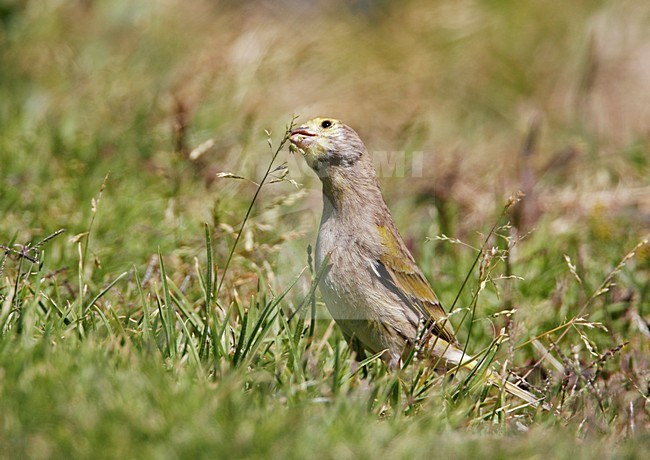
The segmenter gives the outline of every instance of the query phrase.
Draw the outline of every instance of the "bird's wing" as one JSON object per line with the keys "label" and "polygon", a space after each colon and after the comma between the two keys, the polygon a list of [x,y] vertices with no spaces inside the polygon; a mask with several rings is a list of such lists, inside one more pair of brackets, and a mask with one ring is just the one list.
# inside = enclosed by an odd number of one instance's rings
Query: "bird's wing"
{"label": "bird's wing", "polygon": [[411,255],[395,229],[389,226],[378,226],[380,237],[385,250],[381,256],[376,261],[375,268],[381,282],[401,299],[407,307],[415,310],[419,316],[428,322],[427,326],[432,334],[453,345],[457,343],[452,325],[429,283],[417,266]]}

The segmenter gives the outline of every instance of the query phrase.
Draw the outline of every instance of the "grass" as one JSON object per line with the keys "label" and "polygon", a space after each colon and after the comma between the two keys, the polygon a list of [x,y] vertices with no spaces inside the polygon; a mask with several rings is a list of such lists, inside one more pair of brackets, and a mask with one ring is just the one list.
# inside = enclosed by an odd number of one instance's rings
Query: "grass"
{"label": "grass", "polygon": [[[485,457],[636,458],[648,450],[650,249],[648,240],[648,70],[639,64],[648,55],[648,8],[636,2],[459,3],[409,1],[401,6],[271,6],[259,1],[240,5],[112,0],[97,2],[5,2],[0,7],[0,330],[0,441],[4,457],[346,457]],[[430,372],[419,361],[392,375],[375,356],[360,367],[320,301],[308,246],[314,242],[320,210],[318,180],[283,146],[294,112],[302,116],[335,115],[356,128],[378,158],[395,151],[406,173],[383,162],[381,184],[400,229],[445,306],[455,305],[452,322],[471,353],[483,351],[500,372],[521,375],[551,404],[551,412],[523,406],[483,383],[480,373],[449,378]],[[501,212],[518,189],[526,196]],[[421,159],[422,174],[410,178],[411,166]]]}

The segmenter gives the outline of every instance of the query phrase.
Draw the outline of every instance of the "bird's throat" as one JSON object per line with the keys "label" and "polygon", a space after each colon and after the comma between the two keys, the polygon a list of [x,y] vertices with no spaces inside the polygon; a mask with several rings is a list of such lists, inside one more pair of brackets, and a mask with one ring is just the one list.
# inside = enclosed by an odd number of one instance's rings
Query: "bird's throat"
{"label": "bird's throat", "polygon": [[383,208],[384,202],[381,191],[375,178],[369,178],[365,180],[357,178],[353,181],[343,176],[331,175],[330,176],[321,178],[323,186],[323,201],[324,199],[323,212],[325,216],[326,211],[341,217],[359,218],[363,216],[371,217],[374,211]]}

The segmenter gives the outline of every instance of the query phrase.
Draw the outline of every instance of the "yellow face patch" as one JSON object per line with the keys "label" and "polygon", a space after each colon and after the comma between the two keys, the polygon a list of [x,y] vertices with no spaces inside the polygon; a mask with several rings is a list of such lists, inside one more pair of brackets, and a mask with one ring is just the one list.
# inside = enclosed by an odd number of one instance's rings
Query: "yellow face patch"
{"label": "yellow face patch", "polygon": [[301,125],[292,131],[289,139],[292,145],[300,151],[310,165],[314,162],[326,155],[331,148],[333,139],[337,138],[341,124],[339,121],[331,118],[325,118],[319,117],[311,120]]}

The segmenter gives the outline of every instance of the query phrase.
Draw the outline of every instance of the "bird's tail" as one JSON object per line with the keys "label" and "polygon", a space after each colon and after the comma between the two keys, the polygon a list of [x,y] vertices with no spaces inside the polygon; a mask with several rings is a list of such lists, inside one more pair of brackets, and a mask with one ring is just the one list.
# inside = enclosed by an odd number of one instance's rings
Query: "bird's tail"
{"label": "bird's tail", "polygon": [[[538,397],[528,391],[509,381],[503,378],[495,371],[487,369],[486,376],[489,383],[498,387],[510,394],[524,401],[534,407],[539,407],[541,403],[543,408],[549,407],[543,403],[543,398]],[[445,361],[449,367],[462,367],[473,370],[480,365],[480,361],[475,357],[466,354],[458,348],[445,342],[440,346],[436,344],[434,353]]]}
{"label": "bird's tail", "polygon": [[540,403],[542,403],[544,398],[538,397],[528,391],[509,381],[501,377],[500,375],[493,371],[488,369],[487,374],[487,379],[489,383],[501,388],[508,393],[524,401],[534,407],[539,407]]}

